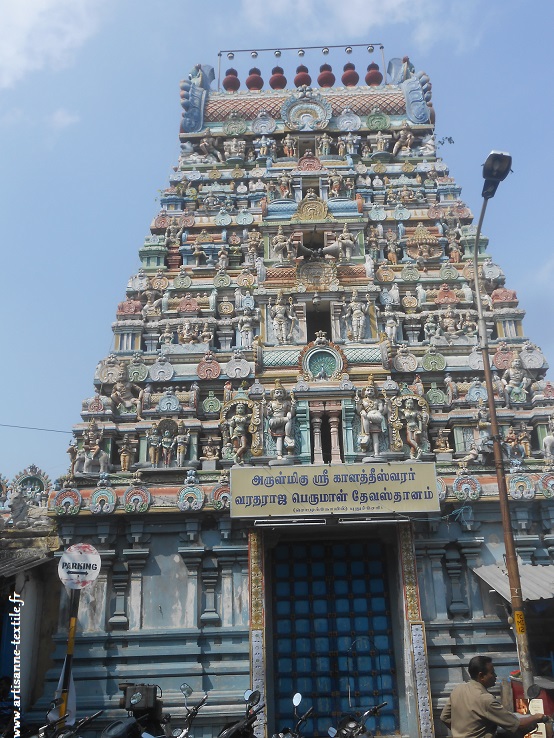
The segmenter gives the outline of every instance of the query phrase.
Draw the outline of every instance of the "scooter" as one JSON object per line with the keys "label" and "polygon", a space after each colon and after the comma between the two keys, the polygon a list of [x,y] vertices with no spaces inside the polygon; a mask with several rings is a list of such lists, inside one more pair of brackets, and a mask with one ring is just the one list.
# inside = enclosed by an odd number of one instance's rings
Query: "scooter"
{"label": "scooter", "polygon": [[264,708],[263,704],[255,709],[253,709],[259,702],[261,693],[257,690],[254,691],[248,690],[244,694],[244,699],[246,703],[246,713],[243,719],[225,726],[219,734],[217,738],[252,738],[254,732],[253,728],[256,721],[258,713]]}
{"label": "scooter", "polygon": [[350,714],[343,717],[340,721],[337,729],[330,727],[327,733],[333,738],[355,738],[363,734],[369,735],[365,725],[366,720],[370,717],[377,715],[381,709],[387,705],[386,701],[364,712],[360,717]]}
{"label": "scooter", "polygon": [[294,713],[294,717],[298,720],[293,731],[287,727],[282,730],[281,732],[274,734],[272,738],[302,738],[301,729],[313,712],[313,707],[311,707],[301,716],[299,715],[298,708],[302,700],[302,696],[300,693],[296,693],[293,697]]}

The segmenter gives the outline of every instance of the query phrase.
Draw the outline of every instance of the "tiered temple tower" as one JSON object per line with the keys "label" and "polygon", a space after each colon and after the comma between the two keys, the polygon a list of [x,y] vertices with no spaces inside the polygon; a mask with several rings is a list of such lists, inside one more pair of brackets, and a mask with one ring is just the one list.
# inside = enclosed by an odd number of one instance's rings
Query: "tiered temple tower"
{"label": "tiered temple tower", "polygon": [[[87,540],[101,552],[104,566],[81,611],[75,674],[83,712],[105,704],[107,718],[119,714],[117,682],[151,682],[162,686],[166,708],[179,715],[181,680],[211,695],[194,732],[209,737],[240,710],[240,694],[249,687],[261,689],[267,707],[257,732],[272,731],[290,719],[292,693],[300,690],[316,712],[307,733],[323,736],[351,701],[362,708],[386,700],[389,704],[372,726],[383,734],[433,735],[432,717],[472,654],[486,651],[505,672],[517,661],[503,598],[482,581],[484,566],[502,562],[503,546],[477,327],[472,261],[476,230],[458,185],[436,152],[430,80],[406,59],[391,59],[386,75],[373,63],[360,76],[351,62],[336,76],[328,64],[315,73],[300,65],[288,83],[281,67],[273,68],[267,85],[255,67],[243,83],[232,68],[225,73],[221,91],[211,90],[212,68],[198,64],[183,85],[180,155],[139,252],[140,268],[131,277],[115,315],[113,352],[101,360],[94,375],[94,396],[84,401],[66,482],[51,494],[49,505],[64,545]],[[551,566],[554,538],[553,397],[542,352],[525,337],[517,296],[487,253],[487,237],[477,244],[499,419],[503,431],[510,502],[518,552],[526,565]],[[63,651],[63,627],[57,635],[56,667],[48,671],[46,698],[53,692]]]}

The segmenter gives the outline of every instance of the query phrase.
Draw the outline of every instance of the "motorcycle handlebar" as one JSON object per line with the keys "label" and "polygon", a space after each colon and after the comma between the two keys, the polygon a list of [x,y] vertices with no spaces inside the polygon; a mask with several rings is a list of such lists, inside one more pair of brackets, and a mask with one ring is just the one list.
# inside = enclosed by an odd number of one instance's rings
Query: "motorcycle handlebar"
{"label": "motorcycle handlebar", "polygon": [[295,729],[295,731],[298,735],[298,732],[303,723],[306,722],[313,712],[313,706],[307,710],[305,714],[300,717],[297,723]]}
{"label": "motorcycle handlebar", "polygon": [[79,721],[74,727],[74,732],[76,732],[88,724],[104,712],[103,710],[100,710],[90,716],[84,718]]}
{"label": "motorcycle handlebar", "polygon": [[361,720],[363,724],[368,717],[376,715],[380,710],[388,704],[386,701],[378,705],[371,708],[364,713]]}

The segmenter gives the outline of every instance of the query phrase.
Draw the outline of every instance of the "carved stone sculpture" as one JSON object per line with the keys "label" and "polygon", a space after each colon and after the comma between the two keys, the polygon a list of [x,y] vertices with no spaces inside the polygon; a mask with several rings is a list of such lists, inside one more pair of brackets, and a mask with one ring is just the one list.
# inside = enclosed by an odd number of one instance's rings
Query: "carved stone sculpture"
{"label": "carved stone sculpture", "polygon": [[294,421],[296,409],[296,402],[293,392],[288,397],[285,389],[281,384],[279,380],[276,380],[275,387],[271,393],[271,398],[266,407],[266,414],[269,419],[269,428],[271,436],[275,439],[276,449],[276,457],[282,460],[284,449],[289,453],[293,453],[295,448],[294,429]]}
{"label": "carved stone sculpture", "polygon": [[532,380],[528,373],[523,367],[521,359],[516,355],[513,359],[509,367],[504,373],[502,377],[502,382],[504,386],[504,395],[506,403],[506,407],[510,408],[512,403],[525,403],[528,392],[527,392]]}
{"label": "carved stone sculpture", "polygon": [[361,450],[366,452],[371,443],[372,458],[377,458],[380,454],[380,440],[387,431],[387,422],[386,418],[387,412],[386,404],[383,400],[376,397],[375,388],[371,375],[361,397],[358,389],[355,396],[356,410],[360,416],[361,424],[361,431],[358,439]]}

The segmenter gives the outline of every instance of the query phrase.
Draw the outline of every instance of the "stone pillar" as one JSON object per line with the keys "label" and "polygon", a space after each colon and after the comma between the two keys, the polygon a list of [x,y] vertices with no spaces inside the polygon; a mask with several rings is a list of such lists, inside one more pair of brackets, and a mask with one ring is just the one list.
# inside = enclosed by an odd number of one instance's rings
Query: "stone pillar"
{"label": "stone pillar", "polygon": [[311,464],[311,450],[310,429],[309,406],[306,400],[298,400],[296,408],[296,424],[300,431],[301,441],[300,448],[300,452],[296,454],[299,464]]}
{"label": "stone pillar", "polygon": [[324,409],[324,404],[321,402],[310,402],[310,415],[313,432],[313,464],[323,464],[323,458],[321,440],[321,433],[322,417]]}
{"label": "stone pillar", "polygon": [[342,463],[340,446],[339,429],[341,407],[340,403],[333,403],[325,402],[325,408],[329,418],[331,438],[331,463]]}
{"label": "stone pillar", "polygon": [[354,401],[348,399],[344,399],[342,405],[343,434],[344,452],[344,461],[347,463],[354,463],[356,459],[355,442],[353,427],[356,413]]}

